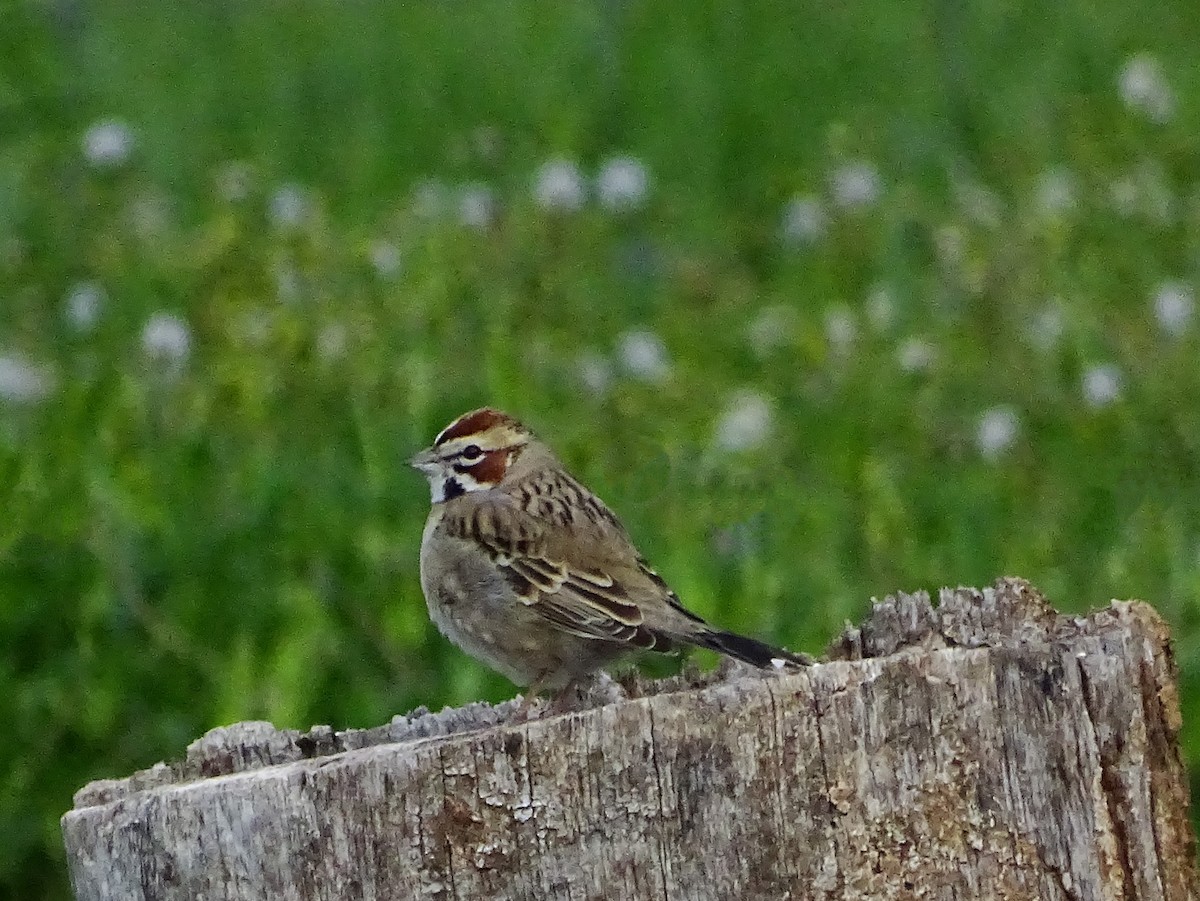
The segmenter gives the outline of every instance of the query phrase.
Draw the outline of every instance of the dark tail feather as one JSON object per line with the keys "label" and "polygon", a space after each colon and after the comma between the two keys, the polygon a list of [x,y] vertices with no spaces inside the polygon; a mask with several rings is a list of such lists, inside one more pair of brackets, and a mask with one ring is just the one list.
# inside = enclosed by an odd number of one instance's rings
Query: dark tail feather
{"label": "dark tail feather", "polygon": [[784,669],[811,665],[811,658],[774,647],[756,639],[725,631],[711,631],[694,638],[695,643],[760,668]]}

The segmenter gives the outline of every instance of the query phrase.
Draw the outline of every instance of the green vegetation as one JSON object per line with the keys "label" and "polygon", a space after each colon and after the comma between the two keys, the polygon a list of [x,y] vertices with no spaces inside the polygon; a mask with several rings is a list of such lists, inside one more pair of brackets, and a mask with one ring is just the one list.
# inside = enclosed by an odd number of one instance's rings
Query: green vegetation
{"label": "green vegetation", "polygon": [[492,402],[529,421],[608,500],[691,608],[723,624],[815,652],[876,594],[1024,574],[1067,610],[1132,596],[1151,600],[1173,624],[1183,681],[1186,754],[1200,763],[1200,325],[1193,316],[1200,252],[1200,70],[1193,64],[1200,28],[1192,0],[1143,7],[1070,1],[1054,6],[594,3],[136,3],[5,3],[0,62],[0,713],[10,735],[0,752],[0,895],[30,899],[67,896],[57,819],[81,784],[175,757],[208,727],[254,717],[291,727],[375,725],[411,707],[507,697],[514,689],[449,647],[428,623],[415,568],[428,491],[403,461],[459,411]]}

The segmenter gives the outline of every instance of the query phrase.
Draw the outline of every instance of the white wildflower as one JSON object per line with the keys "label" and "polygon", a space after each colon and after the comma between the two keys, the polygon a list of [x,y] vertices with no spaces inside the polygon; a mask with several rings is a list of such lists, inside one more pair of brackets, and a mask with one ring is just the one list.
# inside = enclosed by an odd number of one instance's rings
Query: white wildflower
{"label": "white wildflower", "polygon": [[0,401],[16,405],[36,403],[46,398],[54,388],[54,380],[52,374],[48,367],[34,363],[20,355],[0,355]]}
{"label": "white wildflower", "polygon": [[402,258],[399,248],[392,242],[382,239],[377,239],[371,243],[368,252],[370,263],[377,277],[384,280],[394,279],[399,273],[402,263]]}
{"label": "white wildflower", "polygon": [[106,119],[91,125],[85,132],[82,139],[82,148],[84,156],[90,165],[99,169],[111,169],[118,168],[126,164],[132,155],[134,144],[133,133],[123,121],[116,119]]}
{"label": "white wildflower", "polygon": [[871,206],[877,202],[882,191],[882,184],[880,174],[874,164],[865,160],[853,160],[844,162],[834,169],[830,176],[830,190],[834,204],[844,209],[859,209]]}
{"label": "white wildflower", "polygon": [[1059,300],[1055,298],[1050,301],[1041,309],[1036,312],[1027,330],[1027,336],[1030,343],[1037,349],[1045,353],[1052,351],[1057,345],[1065,330],[1065,317]]}
{"label": "white wildflower", "polygon": [[106,296],[103,289],[97,282],[83,281],[74,284],[69,290],[64,300],[63,314],[67,322],[76,332],[83,333],[91,331],[98,321],[101,310],[106,302]]}
{"label": "white wildflower", "polygon": [[607,395],[611,387],[614,377],[614,368],[610,359],[594,351],[586,351],[581,354],[576,363],[576,370],[579,381],[589,394],[597,398],[601,398]]}
{"label": "white wildflower", "polygon": [[885,283],[878,283],[872,287],[868,293],[865,303],[865,312],[868,321],[875,332],[881,334],[889,332],[894,324],[896,317],[896,304],[894,292],[891,286]]}
{"label": "white wildflower", "polygon": [[774,424],[774,405],[770,399],[755,391],[745,390],[737,393],[729,400],[714,427],[713,443],[716,448],[723,451],[735,452],[753,449],[765,443],[772,433]]}
{"label": "white wildflower", "polygon": [[945,271],[958,271],[964,266],[966,260],[967,240],[963,229],[957,225],[948,223],[940,226],[935,230],[934,237],[935,252],[941,266]]}
{"label": "white wildflower", "polygon": [[843,355],[849,350],[857,338],[858,328],[852,311],[846,305],[838,305],[827,310],[824,317],[824,325],[826,338],[832,351]]}
{"label": "white wildflower", "polygon": [[542,165],[538,171],[534,183],[533,192],[535,201],[543,210],[573,212],[582,207],[585,199],[586,191],[583,178],[577,165],[572,161],[565,159],[553,159]]}
{"label": "white wildflower", "polygon": [[985,185],[973,179],[959,179],[954,182],[954,190],[958,204],[968,218],[980,225],[993,228],[1000,224],[1003,212],[1003,207],[995,192]]}
{"label": "white wildflower", "polygon": [[926,339],[914,337],[908,339],[902,343],[897,352],[897,362],[903,372],[910,373],[918,373],[928,371],[935,362],[937,354],[935,346]]}
{"label": "white wildflower", "polygon": [[607,209],[620,212],[639,208],[644,204],[650,189],[650,177],[646,166],[635,158],[627,156],[619,156],[608,159],[602,167],[597,177],[596,184],[597,196],[601,205]]}
{"label": "white wildflower", "polygon": [[1121,99],[1130,110],[1155,123],[1163,124],[1173,116],[1175,109],[1175,96],[1159,62],[1152,54],[1140,53],[1129,58],[1119,74],[1118,85]]}
{"label": "white wildflower", "polygon": [[254,306],[244,310],[238,318],[238,331],[245,342],[251,346],[262,348],[271,340],[276,324],[275,317],[272,312],[261,306]]}
{"label": "white wildflower", "polygon": [[147,357],[157,362],[170,363],[183,363],[188,357],[191,350],[191,332],[186,322],[175,314],[159,312],[152,315],[144,325],[141,338],[143,350]]}
{"label": "white wildflower", "polygon": [[1160,164],[1150,161],[1144,161],[1135,168],[1112,183],[1109,188],[1109,198],[1111,206],[1118,215],[1126,219],[1139,217],[1164,226],[1173,224],[1178,218],[1180,200],[1176,198],[1170,179]]}
{"label": "white wildflower", "polygon": [[796,194],[785,207],[780,228],[782,238],[788,243],[794,245],[809,245],[817,243],[825,236],[828,226],[828,215],[820,199],[812,194]]}
{"label": "white wildflower", "polygon": [[221,165],[216,172],[214,178],[216,192],[219,198],[227,203],[235,204],[245,201],[249,196],[253,183],[253,171],[249,164],[242,161],[233,160]]}
{"label": "white wildflower", "polygon": [[764,307],[750,320],[746,327],[746,338],[753,351],[760,356],[764,356],[777,349],[788,345],[793,340],[796,321],[796,312],[792,307],[784,304],[777,304]]}
{"label": "white wildflower", "polygon": [[490,187],[480,182],[474,182],[462,187],[459,194],[458,207],[459,218],[463,225],[480,230],[488,228],[495,220],[497,208],[496,199]]}
{"label": "white wildflower", "polygon": [[304,226],[312,214],[312,201],[306,189],[302,186],[295,183],[285,183],[274,192],[269,202],[269,219],[274,227],[282,231],[296,230]]}
{"label": "white wildflower", "polygon": [[1015,409],[1009,406],[998,406],[985,411],[978,420],[976,432],[976,443],[980,453],[986,460],[996,460],[1013,446],[1020,432],[1020,419]]}
{"label": "white wildflower", "polygon": [[1137,181],[1131,176],[1124,176],[1111,183],[1109,190],[1110,202],[1115,212],[1123,218],[1131,218],[1137,214],[1141,205],[1141,193]]}
{"label": "white wildflower", "polygon": [[1034,192],[1034,204],[1044,218],[1059,218],[1067,215],[1075,209],[1077,202],[1077,185],[1075,176],[1067,167],[1059,166],[1045,171],[1039,175]]}
{"label": "white wildflower", "polygon": [[340,322],[325,324],[317,334],[315,344],[315,349],[318,357],[325,362],[332,362],[344,358],[348,342],[348,333],[346,327]]}
{"label": "white wildflower", "polygon": [[649,330],[633,330],[624,333],[618,338],[617,351],[622,368],[630,375],[641,380],[651,382],[660,382],[669,375],[671,366],[665,345],[659,336]]}
{"label": "white wildflower", "polygon": [[1114,364],[1094,365],[1086,370],[1082,377],[1082,394],[1087,405],[1095,409],[1106,407],[1116,401],[1121,396],[1123,385],[1123,376],[1121,370]]}
{"label": "white wildflower", "polygon": [[1178,337],[1187,330],[1193,317],[1195,304],[1194,292],[1190,285],[1176,281],[1169,281],[1161,284],[1156,291],[1152,300],[1154,313],[1161,330],[1170,337]]}

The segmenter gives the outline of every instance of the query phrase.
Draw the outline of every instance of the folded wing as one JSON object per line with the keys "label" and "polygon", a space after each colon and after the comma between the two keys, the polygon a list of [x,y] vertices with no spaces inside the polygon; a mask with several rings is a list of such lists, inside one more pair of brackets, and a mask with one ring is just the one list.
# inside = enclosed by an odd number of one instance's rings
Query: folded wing
{"label": "folded wing", "polygon": [[672,644],[666,636],[646,627],[641,609],[624,584],[609,573],[567,559],[552,546],[546,524],[512,504],[501,499],[477,504],[471,508],[447,515],[444,526],[450,534],[477,542],[485,548],[504,574],[519,599],[562,630],[584,638],[623,643],[633,648],[669,650]]}

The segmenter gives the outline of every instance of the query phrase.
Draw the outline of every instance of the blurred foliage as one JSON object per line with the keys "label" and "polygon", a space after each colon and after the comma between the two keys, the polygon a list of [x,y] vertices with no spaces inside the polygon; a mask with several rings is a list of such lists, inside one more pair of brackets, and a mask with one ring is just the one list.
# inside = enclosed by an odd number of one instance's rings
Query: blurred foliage
{"label": "blurred foliage", "polygon": [[[1191,0],[1140,8],[1070,1],[1054,6],[739,4],[293,2],[174,4],[6,0],[0,49],[0,716],[15,737],[0,752],[0,896],[66,898],[58,818],[82,783],[176,757],[208,727],[255,717],[288,727],[373,725],[412,707],[507,697],[514,689],[447,646],[427,621],[415,567],[428,489],[402,462],[462,409],[491,402],[527,419],[624,518],[640,544],[694,610],[723,624],[815,652],[875,594],[1024,574],[1071,611],[1127,596],[1152,600],[1174,627],[1183,682],[1186,755],[1200,759],[1200,346],[1192,317],[1200,247],[1200,70],[1191,64],[1200,29]],[[614,210],[590,175],[621,154],[649,175],[649,192]],[[588,180],[582,208],[537,198],[546,162],[574,159]]]}

